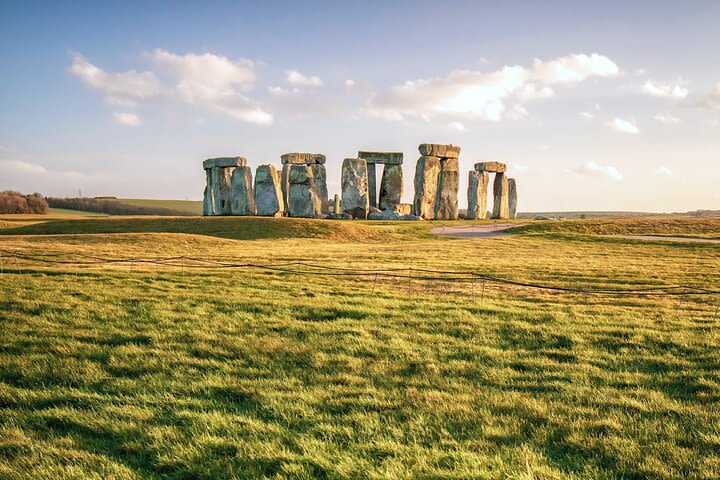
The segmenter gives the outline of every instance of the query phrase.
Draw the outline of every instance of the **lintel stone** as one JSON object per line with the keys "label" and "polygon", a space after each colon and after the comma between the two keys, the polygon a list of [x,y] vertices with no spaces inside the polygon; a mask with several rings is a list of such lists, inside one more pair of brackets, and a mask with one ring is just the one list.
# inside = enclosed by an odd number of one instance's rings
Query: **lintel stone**
{"label": "lintel stone", "polygon": [[376,163],[390,165],[401,165],[403,162],[403,153],[399,152],[380,152],[358,151],[358,158],[362,158],[369,164],[374,164]]}
{"label": "lintel stone", "polygon": [[281,157],[281,164],[325,164],[326,160],[325,155],[317,153],[307,153],[294,152],[290,153],[284,154]]}
{"label": "lintel stone", "polygon": [[479,162],[481,163],[476,163],[474,167],[475,171],[482,172],[498,173],[502,173],[506,172],[506,164],[499,162]]}
{"label": "lintel stone", "polygon": [[419,151],[422,156],[434,156],[442,159],[447,158],[459,158],[460,150],[460,146],[456,146],[449,144],[448,145],[442,144],[435,144],[425,143],[419,145]]}
{"label": "lintel stone", "polygon": [[207,170],[216,167],[222,168],[235,167],[247,166],[247,160],[243,157],[224,157],[212,158],[208,159],[203,162],[203,168]]}

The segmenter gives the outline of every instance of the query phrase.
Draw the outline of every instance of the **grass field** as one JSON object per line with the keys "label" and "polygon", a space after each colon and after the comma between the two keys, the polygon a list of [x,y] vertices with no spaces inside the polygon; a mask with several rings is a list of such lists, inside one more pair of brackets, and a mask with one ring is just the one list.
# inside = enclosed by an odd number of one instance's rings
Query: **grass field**
{"label": "grass field", "polygon": [[202,201],[178,200],[167,200],[145,199],[131,199],[119,198],[118,201],[125,204],[142,207],[163,208],[184,212],[188,215],[202,215]]}
{"label": "grass field", "polygon": [[[279,478],[720,479],[720,296],[651,297],[573,294],[481,282],[422,279],[421,269],[450,271],[469,270],[513,280],[579,288],[635,288],[648,285],[687,285],[720,290],[720,247],[710,244],[646,242],[609,237],[616,234],[654,234],[720,237],[720,223],[711,219],[636,219],[533,223],[514,236],[484,239],[438,237],[428,234],[429,222],[337,222],[294,219],[137,217],[22,219],[1,218],[0,335],[0,478]],[[146,263],[83,265],[90,257],[139,258],[183,256],[241,263],[308,261],[328,268],[401,268],[409,278],[313,275],[251,269],[194,268],[188,259],[172,267]],[[8,256],[8,252],[35,255],[69,264],[46,264]]]}

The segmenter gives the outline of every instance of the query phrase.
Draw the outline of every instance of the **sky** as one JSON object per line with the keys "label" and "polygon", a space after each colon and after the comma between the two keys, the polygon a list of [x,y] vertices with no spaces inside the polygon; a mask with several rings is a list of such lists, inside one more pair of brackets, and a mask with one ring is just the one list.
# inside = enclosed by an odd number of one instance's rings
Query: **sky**
{"label": "sky", "polygon": [[429,2],[419,1],[297,2],[29,2],[0,1],[0,188],[58,196],[115,196],[128,198],[201,199],[204,186],[203,159],[220,156],[244,156],[251,167],[271,163],[279,167],[281,154],[296,151],[326,154],[330,196],[340,192],[341,161],[363,150],[404,152],[404,201],[412,202],[412,182],[420,143],[450,143],[461,146],[460,209],[466,206],[467,173],[477,161],[504,161],[517,182],[520,211],[623,210],[670,212],[720,208],[720,1]]}

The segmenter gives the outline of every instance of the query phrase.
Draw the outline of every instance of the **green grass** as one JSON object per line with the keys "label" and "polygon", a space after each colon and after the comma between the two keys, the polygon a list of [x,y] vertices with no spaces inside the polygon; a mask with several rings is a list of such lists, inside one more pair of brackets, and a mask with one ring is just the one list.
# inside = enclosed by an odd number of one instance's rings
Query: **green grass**
{"label": "green grass", "polygon": [[160,208],[164,208],[186,213],[188,215],[202,215],[202,201],[176,200],[137,199],[129,199],[121,198],[116,200],[124,204],[126,204],[141,207]]}
{"label": "green grass", "polygon": [[[145,265],[97,267],[50,266],[4,258],[0,283],[0,478],[361,478],[622,479],[669,478],[714,479],[720,477],[720,341],[717,297],[642,298],[565,295],[497,285],[363,277],[302,276],[276,272],[176,268]],[[324,265],[361,268],[403,267],[477,271],[513,279],[569,286],[635,286],[643,284],[688,284],[720,290],[720,249],[716,245],[644,243],[591,235],[586,222],[562,222],[562,231],[531,230],[518,236],[487,239],[444,238],[428,235],[429,222],[339,222],[285,219],[223,218],[111,218],[62,220],[2,229],[0,250],[57,254],[61,260],[77,260],[79,253],[103,256],[194,256],[248,262],[304,260]],[[678,227],[649,222],[616,228],[655,234]],[[692,220],[690,232],[720,233],[714,222]],[[602,236],[610,227],[591,227]]]}
{"label": "green grass", "polygon": [[65,215],[69,216],[92,217],[105,217],[109,215],[103,213],[74,210],[58,208],[50,208],[48,214],[51,215]]}

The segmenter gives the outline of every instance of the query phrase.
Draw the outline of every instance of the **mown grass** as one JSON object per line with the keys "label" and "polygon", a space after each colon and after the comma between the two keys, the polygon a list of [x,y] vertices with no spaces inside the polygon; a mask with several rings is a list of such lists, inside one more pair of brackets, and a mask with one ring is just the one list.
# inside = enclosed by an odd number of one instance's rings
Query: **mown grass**
{"label": "mown grass", "polygon": [[[288,273],[131,265],[98,267],[44,265],[5,257],[0,278],[0,477],[17,478],[620,478],[720,478],[720,340],[716,297],[645,298],[568,295],[488,284],[454,283],[414,279],[297,275]],[[79,260],[78,253],[103,256],[190,256],[260,262],[300,260],[340,267],[472,270],[508,278],[570,286],[662,284],[690,284],[720,290],[720,249],[715,245],[642,243],[562,232],[487,239],[454,239],[427,235],[430,223],[325,222],[284,219],[107,219],[53,221],[2,231],[0,248],[6,251],[55,253],[59,260]],[[711,234],[712,224],[693,227]]]}
{"label": "mown grass", "polygon": [[140,207],[159,208],[164,208],[183,212],[188,215],[202,215],[202,201],[178,200],[139,199],[131,199],[121,198],[116,200],[121,203]]}

